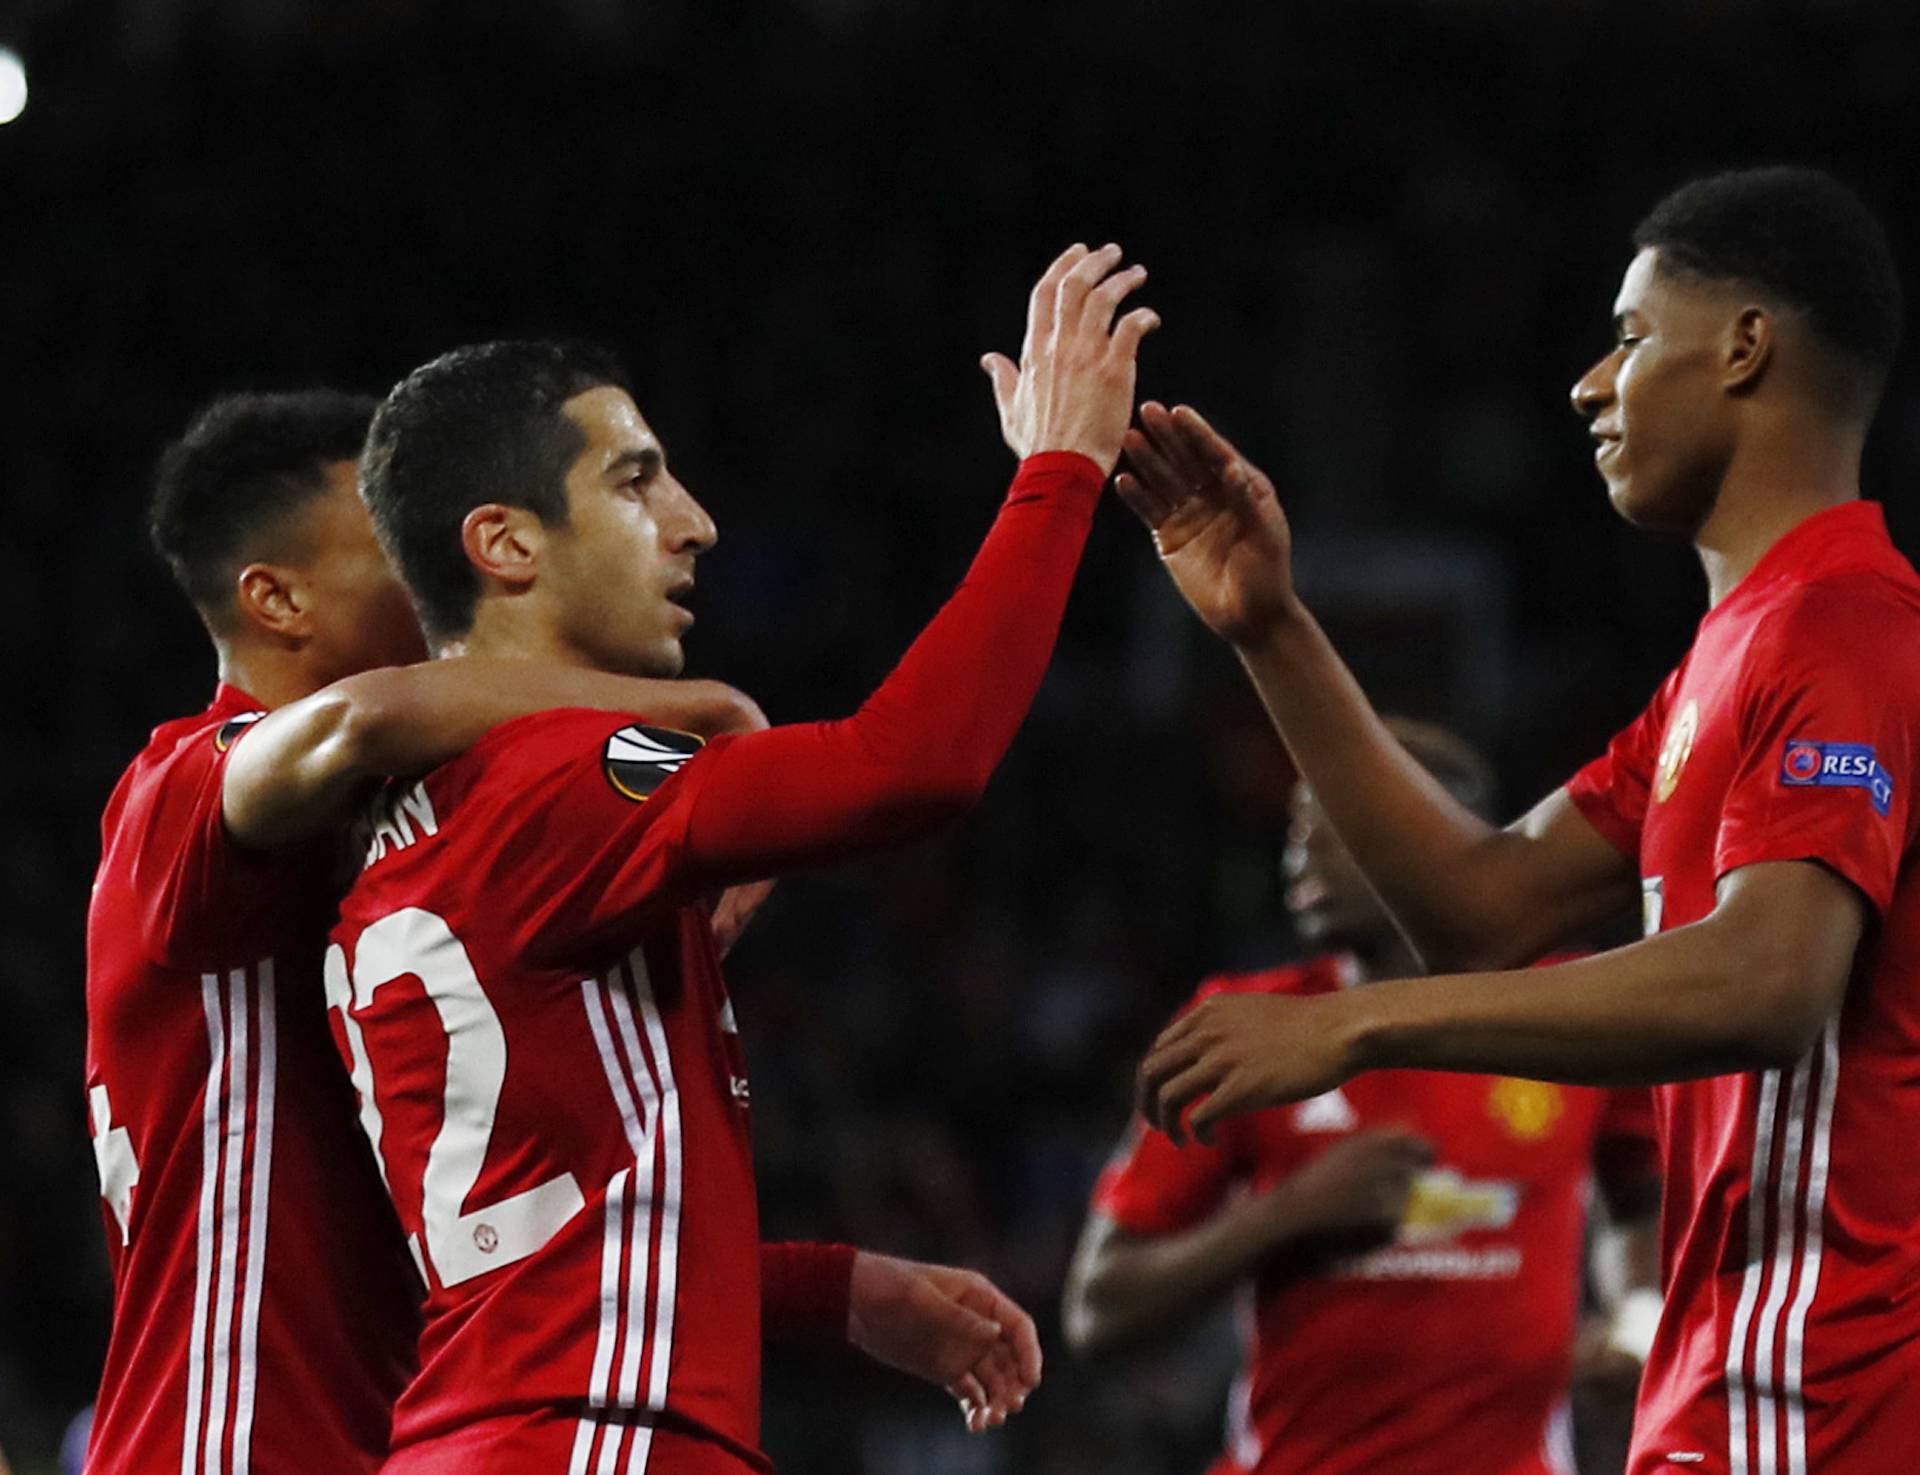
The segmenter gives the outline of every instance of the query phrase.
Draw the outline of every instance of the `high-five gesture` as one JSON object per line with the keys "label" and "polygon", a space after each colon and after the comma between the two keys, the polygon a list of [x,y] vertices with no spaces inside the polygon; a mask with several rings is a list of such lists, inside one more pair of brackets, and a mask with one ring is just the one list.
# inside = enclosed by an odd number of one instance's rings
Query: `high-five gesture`
{"label": "high-five gesture", "polygon": [[1128,431],[1123,442],[1129,470],[1118,477],[1117,490],[1152,532],[1158,553],[1180,591],[1211,630],[1237,645],[1252,642],[1289,611],[1294,601],[1290,531],[1270,480],[1189,406],[1172,410],[1150,401],[1141,407],[1139,427]]}
{"label": "high-five gesture", "polygon": [[1053,262],[1031,292],[1026,334],[1018,366],[1001,353],[989,353],[980,361],[991,379],[1006,443],[1021,459],[1045,451],[1078,451],[1110,473],[1117,461],[1132,409],[1139,342],[1161,322],[1152,309],[1136,308],[1114,323],[1120,304],[1146,280],[1146,268],[1137,265],[1118,271],[1123,254],[1116,244],[1093,251],[1076,243]]}

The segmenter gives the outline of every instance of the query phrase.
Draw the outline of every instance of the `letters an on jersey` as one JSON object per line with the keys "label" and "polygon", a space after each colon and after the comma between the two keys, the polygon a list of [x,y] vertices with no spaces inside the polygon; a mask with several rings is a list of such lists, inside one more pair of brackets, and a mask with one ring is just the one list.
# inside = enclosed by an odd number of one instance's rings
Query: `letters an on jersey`
{"label": "letters an on jersey", "polygon": [[518,719],[417,783],[378,795],[367,815],[368,863],[343,904],[325,974],[340,1045],[361,1101],[361,1116],[427,1287],[422,1370],[395,1409],[392,1475],[457,1467],[481,1475],[532,1470],[628,1475],[669,1466],[705,1474],[765,1469],[758,1441],[759,1254],[743,1057],[685,840],[687,808],[704,775],[682,768],[705,749],[696,737],[572,710]]}

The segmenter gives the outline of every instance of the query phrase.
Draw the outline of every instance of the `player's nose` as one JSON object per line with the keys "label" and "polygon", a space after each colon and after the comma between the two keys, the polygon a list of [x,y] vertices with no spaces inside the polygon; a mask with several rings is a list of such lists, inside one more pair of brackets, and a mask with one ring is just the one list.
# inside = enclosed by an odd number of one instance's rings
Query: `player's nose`
{"label": "player's nose", "polygon": [[672,550],[697,555],[710,550],[717,544],[718,535],[716,523],[685,486],[676,480],[672,483],[671,512],[664,524]]}
{"label": "player's nose", "polygon": [[1594,363],[1573,385],[1570,394],[1571,405],[1575,413],[1587,419],[1594,419],[1612,399],[1611,354]]}

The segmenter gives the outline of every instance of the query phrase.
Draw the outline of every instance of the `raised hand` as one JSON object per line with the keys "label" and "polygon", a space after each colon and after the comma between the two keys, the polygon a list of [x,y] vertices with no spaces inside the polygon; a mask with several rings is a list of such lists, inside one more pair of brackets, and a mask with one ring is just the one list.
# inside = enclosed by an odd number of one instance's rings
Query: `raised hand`
{"label": "raised hand", "polygon": [[1021,458],[1045,451],[1071,451],[1083,454],[1109,472],[1115,466],[1132,411],[1138,344],[1161,320],[1150,308],[1136,308],[1114,322],[1120,303],[1146,280],[1146,268],[1137,265],[1118,271],[1123,255],[1116,244],[1093,251],[1078,243],[1054,260],[1032,290],[1019,365],[1000,353],[987,353],[980,362],[991,380],[1006,444]]}
{"label": "raised hand", "polygon": [[1270,480],[1192,408],[1182,405],[1171,411],[1156,402],[1141,405],[1138,427],[1128,431],[1123,443],[1128,470],[1120,475],[1115,488],[1151,531],[1161,560],[1184,597],[1213,631],[1236,645],[1254,643],[1294,606],[1290,530]]}
{"label": "raised hand", "polygon": [[1138,1070],[1138,1105],[1147,1121],[1180,1143],[1189,1130],[1202,1142],[1211,1142],[1212,1127],[1224,1117],[1305,1099],[1339,1086],[1354,1073],[1344,1030],[1341,995],[1295,997],[1222,994],[1206,999],[1171,1023],[1156,1040]]}
{"label": "raised hand", "polygon": [[1020,1408],[1041,1379],[1042,1355],[1032,1318],[981,1274],[972,1271],[909,1261],[861,1250],[855,1260],[850,1288],[849,1335],[854,1345],[886,1365],[942,1387],[958,1401],[970,1433],[997,1427]]}

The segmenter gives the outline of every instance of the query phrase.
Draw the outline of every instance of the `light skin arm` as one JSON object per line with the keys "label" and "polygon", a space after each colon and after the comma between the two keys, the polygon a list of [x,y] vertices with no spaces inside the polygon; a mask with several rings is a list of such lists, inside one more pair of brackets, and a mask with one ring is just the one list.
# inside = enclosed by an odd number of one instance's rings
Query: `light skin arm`
{"label": "light skin arm", "polygon": [[1187,1126],[1204,1137],[1221,1117],[1320,1094],[1368,1069],[1415,1068],[1507,1075],[1589,1085],[1636,1085],[1783,1066],[1803,1055],[1840,1008],[1869,909],[1852,885],[1813,862],[1773,862],[1742,867],[1721,879],[1715,910],[1702,920],[1618,949],[1549,967],[1382,982],[1342,993],[1309,997],[1219,996],[1203,1002],[1163,1031],[1140,1068],[1140,1103],[1148,1120],[1178,1138]]}
{"label": "light skin arm", "polygon": [[1071,1347],[1094,1357],[1117,1350],[1193,1316],[1286,1249],[1300,1249],[1303,1273],[1314,1264],[1305,1242],[1338,1236],[1343,1250],[1384,1242],[1402,1219],[1414,1174],[1433,1160],[1431,1145],[1411,1134],[1397,1131],[1355,1133],[1268,1190],[1230,1203],[1193,1228],[1164,1234],[1138,1234],[1122,1228],[1108,1213],[1091,1213],[1070,1269],[1063,1301],[1063,1326]]}
{"label": "light skin arm", "polygon": [[849,1292],[848,1340],[874,1360],[945,1389],[959,1404],[969,1432],[979,1433],[1003,1425],[1040,1383],[1043,1359],[1037,1332],[1030,1316],[984,1276],[975,1271],[910,1261],[862,1250],[855,1257]]}
{"label": "light skin arm", "polygon": [[524,662],[457,657],[410,666],[373,670],[343,679],[267,715],[237,743],[224,771],[223,806],[228,832],[243,845],[268,849],[313,836],[341,823],[369,782],[383,777],[424,772],[461,754],[503,721],[558,707],[581,707],[643,714],[650,722],[706,736],[763,729],[768,721],[749,697],[719,682],[647,680]]}
{"label": "light skin arm", "polygon": [[1632,907],[1638,891],[1634,867],[1581,816],[1561,789],[1505,830],[1486,823],[1452,798],[1393,738],[1293,586],[1290,530],[1270,480],[1188,406],[1169,410],[1149,401],[1124,442],[1127,465],[1116,488],[1151,531],[1164,567],[1203,622],[1232,645],[1308,784],[1406,937],[1432,971],[1516,966]]}

